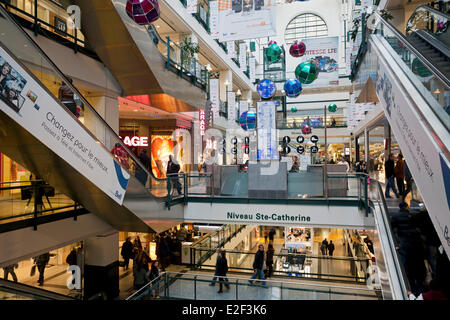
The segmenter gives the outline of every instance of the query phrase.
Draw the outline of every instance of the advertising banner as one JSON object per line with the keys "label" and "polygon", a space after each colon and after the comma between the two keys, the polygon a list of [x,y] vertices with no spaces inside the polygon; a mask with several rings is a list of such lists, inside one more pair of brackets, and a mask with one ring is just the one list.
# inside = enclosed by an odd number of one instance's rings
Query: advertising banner
{"label": "advertising banner", "polygon": [[246,71],[247,69],[247,58],[246,60],[247,54],[247,47],[245,42],[239,44],[239,60],[240,70],[242,71]]}
{"label": "advertising banner", "polygon": [[240,101],[239,104],[239,108],[240,114],[237,116],[241,117],[240,116],[243,112],[248,111],[248,106],[247,101]]}
{"label": "advertising banner", "polygon": [[[379,57],[376,86],[377,94],[393,132],[425,203],[426,207],[447,255],[450,256],[450,235],[449,231],[450,223],[449,207],[450,203],[450,174],[449,163],[433,136],[412,103],[413,99],[409,92],[415,92],[414,87],[408,82],[401,82],[400,77],[402,71],[396,66],[392,68],[383,59]],[[401,89],[402,84],[405,90]]]}
{"label": "advertising banner", "polygon": [[187,0],[186,7],[188,13],[192,14],[197,13],[197,0]]}
{"label": "advertising banner", "polygon": [[210,12],[210,33],[212,38],[214,39],[218,39],[219,37],[219,1],[211,1],[209,2]]}
{"label": "advertising banner", "polygon": [[252,39],[263,37],[268,37],[276,35],[276,5],[275,1],[254,0],[219,0],[219,41],[241,40]]}
{"label": "advertising banner", "polygon": [[236,93],[231,91],[227,93],[228,101],[228,120],[231,125],[235,122],[236,118],[236,114],[235,116],[236,110]]}
{"label": "advertising banner", "polygon": [[318,78],[311,84],[303,85],[306,87],[319,87],[339,84],[339,56],[338,52],[339,44],[339,37],[328,37],[326,38],[320,38],[306,39],[303,41],[306,46],[306,50],[305,54],[302,58],[302,61],[315,60],[319,70]]}
{"label": "advertising banner", "polygon": [[130,176],[114,158],[110,151],[106,149],[93,138],[79,122],[50,94],[0,46],[0,66],[5,67],[8,72],[0,81],[0,109],[55,153],[119,204],[122,204]]}
{"label": "advertising banner", "polygon": [[257,119],[258,141],[258,150],[257,152],[259,160],[275,160],[279,159],[278,148],[278,142],[276,126],[276,106],[274,101],[262,101],[257,103]]}
{"label": "advertising banner", "polygon": [[212,111],[214,119],[219,117],[220,106],[219,93],[219,79],[210,79],[210,100],[212,103]]}
{"label": "advertising banner", "polygon": [[255,57],[250,57],[249,60],[249,76],[250,82],[254,83],[256,79],[256,61]]}

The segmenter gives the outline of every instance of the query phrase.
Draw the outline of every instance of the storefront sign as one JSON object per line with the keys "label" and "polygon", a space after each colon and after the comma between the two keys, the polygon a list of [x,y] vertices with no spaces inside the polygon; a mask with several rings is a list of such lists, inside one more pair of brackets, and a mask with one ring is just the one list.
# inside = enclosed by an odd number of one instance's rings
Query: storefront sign
{"label": "storefront sign", "polygon": [[130,176],[114,158],[112,154],[97,142],[76,119],[52,96],[24,69],[0,46],[0,67],[7,63],[12,67],[5,78],[7,81],[1,83],[2,91],[14,92],[14,95],[5,96],[0,93],[0,109],[37,139],[65,161],[81,174],[94,184],[116,202],[122,204]]}
{"label": "storefront sign", "polygon": [[[418,114],[412,102],[417,103],[419,107],[425,104],[413,85],[404,75],[400,68],[395,64],[387,65],[380,53],[376,52],[379,58],[376,86],[377,94],[393,132],[424,201],[429,214],[447,255],[450,256],[450,242],[448,238],[448,228],[450,224],[449,208],[450,204],[450,176],[449,163],[423,119],[422,115]],[[442,131],[441,139],[448,139],[448,131]],[[379,50],[375,45],[375,51]],[[436,117],[435,121],[440,122]]]}
{"label": "storefront sign", "polygon": [[127,136],[123,138],[123,142],[128,146],[141,147],[148,147],[148,137],[144,137],[134,136],[130,138],[131,137]]}

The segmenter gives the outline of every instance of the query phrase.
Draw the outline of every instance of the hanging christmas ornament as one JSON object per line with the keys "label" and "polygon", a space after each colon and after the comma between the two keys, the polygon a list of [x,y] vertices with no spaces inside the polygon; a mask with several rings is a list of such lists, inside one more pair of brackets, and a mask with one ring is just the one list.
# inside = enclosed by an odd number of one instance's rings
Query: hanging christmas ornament
{"label": "hanging christmas ornament", "polygon": [[300,57],[304,55],[306,50],[306,46],[303,42],[299,42],[296,40],[290,47],[289,53],[290,51],[291,56],[296,57]]}
{"label": "hanging christmas ornament", "polygon": [[330,104],[328,107],[328,111],[332,113],[336,112],[337,108],[337,105],[335,104]]}
{"label": "hanging christmas ornament", "polygon": [[300,82],[296,79],[290,79],[286,81],[284,85],[284,90],[286,94],[287,97],[294,98],[299,96],[302,90],[302,86]]}
{"label": "hanging christmas ornament", "polygon": [[276,43],[273,43],[267,48],[265,52],[265,56],[266,60],[270,63],[274,63],[278,62],[281,58],[282,50]]}
{"label": "hanging christmas ornament", "polygon": [[252,111],[246,111],[242,113],[239,120],[241,128],[246,131],[248,130],[251,130],[255,129],[256,123],[256,113]]}
{"label": "hanging christmas ornament", "polygon": [[276,89],[275,83],[272,81],[267,79],[263,79],[265,80],[260,81],[257,86],[257,91],[261,98],[264,99],[269,99],[273,97],[275,93]]}
{"label": "hanging christmas ornament", "polygon": [[147,25],[157,20],[160,16],[160,10],[158,0],[127,0],[126,7],[126,11],[129,17],[139,25]]}
{"label": "hanging christmas ornament", "polygon": [[296,68],[295,71],[295,75],[298,80],[302,83],[305,84],[309,84],[316,80],[318,76],[318,69],[316,64],[314,60],[310,60],[299,64]]}

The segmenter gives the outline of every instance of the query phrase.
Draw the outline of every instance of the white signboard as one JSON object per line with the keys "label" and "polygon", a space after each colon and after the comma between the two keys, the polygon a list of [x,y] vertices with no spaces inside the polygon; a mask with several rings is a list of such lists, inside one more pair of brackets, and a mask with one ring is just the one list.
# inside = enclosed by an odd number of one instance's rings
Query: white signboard
{"label": "white signboard", "polygon": [[258,159],[263,160],[274,160],[279,159],[278,146],[278,140],[276,126],[276,106],[274,101],[262,101],[257,103],[257,118],[258,140]]}
{"label": "white signboard", "polygon": [[209,2],[210,10],[210,22],[209,20],[210,26],[210,33],[212,38],[214,39],[218,39],[219,37],[219,1],[211,1]]}
{"label": "white signboard", "polygon": [[[394,68],[386,64],[383,59],[379,57],[376,86],[377,94],[393,132],[424,201],[430,217],[436,229],[437,233],[448,256],[450,256],[450,216],[449,212],[450,174],[449,163],[424,122],[409,100],[413,97],[406,96],[410,92],[415,92],[414,87],[407,80],[403,81],[395,78],[402,76],[402,72],[394,63]],[[401,85],[405,86],[405,90],[401,90]]]}
{"label": "white signboard", "polygon": [[302,58],[302,61],[306,61],[314,59],[319,69],[319,74],[317,79],[311,84],[303,85],[306,87],[323,87],[331,85],[339,85],[339,56],[338,52],[339,44],[339,37],[328,37],[326,38],[318,38],[306,39],[303,41],[306,46],[306,50],[305,54]]}
{"label": "white signboard", "polygon": [[229,57],[231,58],[235,58],[236,56],[235,45],[234,41],[228,41],[227,43],[226,41],[227,47],[227,52]]}
{"label": "white signboard", "polygon": [[255,57],[250,57],[249,60],[249,76],[250,82],[254,83],[256,79],[256,61]]}
{"label": "white signboard", "polygon": [[220,115],[219,116],[220,107],[219,88],[219,79],[210,79],[210,100],[212,103],[212,109],[213,117],[217,119]]}
{"label": "white signboard", "polygon": [[186,7],[188,13],[193,14],[197,13],[197,0],[187,0]]}
{"label": "white signboard", "polygon": [[239,116],[244,112],[248,110],[248,105],[247,101],[241,101],[243,100],[239,101],[239,107],[240,115],[237,116],[241,117]]}
{"label": "white signboard", "polygon": [[246,53],[247,47],[245,42],[239,44],[239,60],[240,70],[242,71],[246,71],[247,69],[247,61],[246,56],[247,58],[247,51]]}
{"label": "white signboard", "polygon": [[0,109],[55,153],[98,187],[116,202],[122,204],[130,176],[114,159],[110,151],[101,146],[62,105],[33,79],[31,75],[16,62],[4,49],[0,47],[0,67],[7,63],[12,67],[10,71],[1,83],[0,88],[2,92],[15,92],[15,97],[8,98],[0,93]]}
{"label": "white signboard", "polygon": [[263,37],[268,37],[276,35],[276,9],[274,1],[250,0],[219,0],[219,40],[223,41],[253,39]]}

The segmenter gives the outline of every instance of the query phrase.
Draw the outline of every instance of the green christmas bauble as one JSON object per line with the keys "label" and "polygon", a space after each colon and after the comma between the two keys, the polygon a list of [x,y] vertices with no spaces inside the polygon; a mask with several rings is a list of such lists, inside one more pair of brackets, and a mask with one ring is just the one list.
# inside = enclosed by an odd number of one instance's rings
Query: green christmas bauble
{"label": "green christmas bauble", "polygon": [[276,43],[272,43],[266,50],[265,55],[266,60],[271,63],[275,63],[279,61],[281,57],[282,51],[282,50]]}
{"label": "green christmas bauble", "polygon": [[328,107],[328,111],[332,113],[336,112],[337,108],[336,104],[330,104]]}
{"label": "green christmas bauble", "polygon": [[306,61],[298,65],[295,70],[295,75],[298,80],[302,83],[305,84],[309,84],[316,80],[318,76],[318,69],[316,64],[314,60],[309,60],[311,61]]}
{"label": "green christmas bauble", "polygon": [[297,112],[297,108],[296,107],[292,107],[291,110],[291,112]]}

